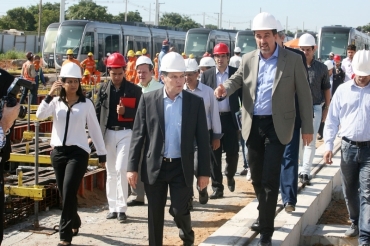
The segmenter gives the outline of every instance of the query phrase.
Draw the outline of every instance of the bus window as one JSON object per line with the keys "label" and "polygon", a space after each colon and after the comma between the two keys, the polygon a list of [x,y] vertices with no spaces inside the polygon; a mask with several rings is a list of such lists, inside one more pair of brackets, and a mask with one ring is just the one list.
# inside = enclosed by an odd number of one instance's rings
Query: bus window
{"label": "bus window", "polygon": [[215,41],[213,40],[212,39],[209,43],[209,46],[207,51],[209,52],[207,53],[213,54],[213,50],[215,45]]}
{"label": "bus window", "polygon": [[106,34],[104,35],[105,39],[105,43],[106,53],[113,53],[114,51],[112,45],[112,35]]}
{"label": "bus window", "polygon": [[98,34],[98,59],[100,60],[101,58],[106,56],[106,54],[104,50],[103,39],[104,39],[103,35],[104,36],[103,34]]}
{"label": "bus window", "polygon": [[142,48],[141,43],[142,42],[137,41],[136,44],[137,50],[134,52],[136,53],[136,51],[140,51],[142,50],[141,46]]}
{"label": "bus window", "polygon": [[112,35],[112,48],[113,52],[118,52],[119,54],[119,35]]}
{"label": "bus window", "polygon": [[85,35],[84,40],[82,45],[81,54],[87,55],[90,52],[94,52],[94,33],[92,32],[87,32]]}

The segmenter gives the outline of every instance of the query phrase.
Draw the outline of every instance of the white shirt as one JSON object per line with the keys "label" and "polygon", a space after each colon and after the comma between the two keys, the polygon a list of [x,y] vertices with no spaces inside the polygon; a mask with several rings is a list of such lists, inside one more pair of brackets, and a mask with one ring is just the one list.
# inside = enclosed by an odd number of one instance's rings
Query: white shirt
{"label": "white shirt", "polygon": [[[107,153],[105,147],[103,138],[97,118],[94,106],[90,99],[86,99],[78,102],[72,106],[70,111],[65,103],[58,98],[60,97],[56,97],[48,104],[44,99],[40,104],[36,113],[37,118],[42,119],[52,116],[53,118],[53,124],[50,144],[52,147],[59,146],[63,146],[64,140],[66,146],[76,145],[89,153],[91,152],[88,142],[87,133],[86,135],[85,126],[87,126],[91,137],[94,143],[98,155],[106,155]],[[68,125],[67,134],[65,133]]]}
{"label": "white shirt", "polygon": [[205,108],[207,121],[207,125],[209,130],[212,129],[213,131],[213,138],[215,139],[219,139],[222,132],[220,119],[218,105],[216,98],[214,95],[214,92],[212,88],[200,82],[198,82],[198,86],[193,90],[189,89],[185,83],[184,88],[184,90],[195,94],[203,99]]}
{"label": "white shirt", "polygon": [[234,55],[234,56],[230,58],[229,65],[230,66],[237,68],[239,68],[240,65],[242,61],[242,58],[240,56]]}
{"label": "white shirt", "polygon": [[[215,69],[216,73],[217,86],[218,86],[224,82],[229,78],[229,70],[228,66],[224,72],[225,73],[220,73],[218,69],[217,68]],[[219,112],[230,112],[229,97],[228,97],[223,100],[218,102],[219,110]]]}
{"label": "white shirt", "polygon": [[351,61],[348,57],[344,59],[343,58],[341,69],[342,67],[342,69],[345,73],[344,83],[345,82],[346,82],[352,79],[352,77],[354,73],[352,67],[352,59]]}
{"label": "white shirt", "polygon": [[356,85],[354,80],[351,80],[339,86],[336,91],[332,99],[327,117],[325,123],[324,134],[324,138],[326,149],[331,151],[333,150],[334,140],[340,126],[338,136],[348,138],[349,140],[362,142],[365,141],[370,141],[370,129],[368,125],[370,121],[370,84],[365,87],[360,87]]}
{"label": "white shirt", "polygon": [[161,89],[163,86],[164,85],[158,82],[157,82],[153,77],[151,81],[150,81],[146,87],[145,87],[140,83],[137,84],[138,86],[142,88],[142,93],[145,93],[159,89]]}

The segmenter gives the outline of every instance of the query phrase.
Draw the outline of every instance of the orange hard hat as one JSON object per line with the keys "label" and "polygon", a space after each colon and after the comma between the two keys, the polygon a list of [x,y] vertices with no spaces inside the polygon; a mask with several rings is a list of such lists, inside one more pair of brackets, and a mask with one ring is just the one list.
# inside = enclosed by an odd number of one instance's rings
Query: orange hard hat
{"label": "orange hard hat", "polygon": [[124,67],[126,66],[126,62],[124,56],[122,54],[118,53],[112,53],[107,59],[107,65],[105,66],[113,68]]}

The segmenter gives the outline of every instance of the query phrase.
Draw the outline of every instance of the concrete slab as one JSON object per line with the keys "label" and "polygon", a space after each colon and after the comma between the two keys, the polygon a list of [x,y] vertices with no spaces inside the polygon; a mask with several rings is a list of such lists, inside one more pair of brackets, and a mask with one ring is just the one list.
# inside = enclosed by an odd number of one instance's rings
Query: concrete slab
{"label": "concrete slab", "polygon": [[319,244],[328,245],[328,244],[335,245],[357,246],[358,242],[356,237],[352,238],[346,237],[343,235],[348,228],[348,226],[342,225],[308,225],[304,231],[301,237],[300,244],[298,245],[306,246],[310,246],[315,244]]}

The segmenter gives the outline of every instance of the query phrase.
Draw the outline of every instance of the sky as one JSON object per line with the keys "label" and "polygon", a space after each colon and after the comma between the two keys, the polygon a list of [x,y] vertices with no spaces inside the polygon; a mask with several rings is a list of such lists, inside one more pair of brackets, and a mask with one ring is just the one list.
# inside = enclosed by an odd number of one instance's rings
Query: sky
{"label": "sky", "polygon": [[[222,29],[234,28],[242,30],[249,28],[255,15],[261,11],[270,13],[281,22],[284,28],[293,32],[299,29],[306,29],[310,31],[319,31],[321,26],[340,25],[354,27],[362,26],[368,24],[370,20],[368,12],[370,8],[370,1],[366,0],[353,0],[349,1],[339,0],[313,0],[309,1],[289,0],[222,0]],[[205,12],[205,24],[210,24],[217,25],[218,21],[218,13],[220,13],[221,0],[159,0],[160,4],[160,14],[167,12],[175,12],[183,15],[187,15],[199,23],[203,25],[203,17]],[[143,18],[143,21],[154,21],[155,9],[155,0],[128,0],[128,11],[133,11],[138,10]],[[94,0],[98,5],[107,6],[109,13],[116,15],[121,12],[125,12],[125,0]],[[17,7],[35,5],[39,3],[39,0],[22,0],[8,1],[2,0],[1,3],[0,15],[5,15],[7,10]],[[66,9],[70,6],[78,3],[80,0],[66,0]],[[60,2],[56,0],[43,0],[43,3],[48,2]]]}

